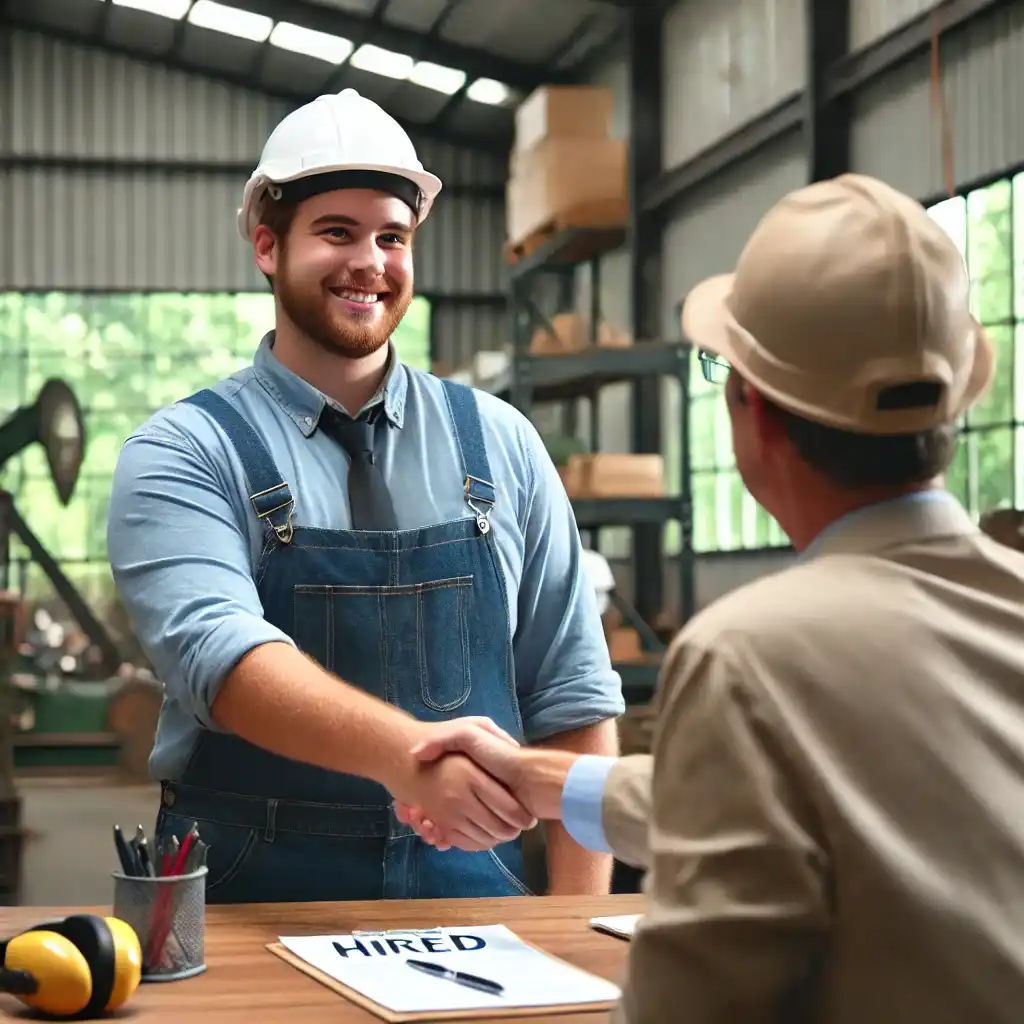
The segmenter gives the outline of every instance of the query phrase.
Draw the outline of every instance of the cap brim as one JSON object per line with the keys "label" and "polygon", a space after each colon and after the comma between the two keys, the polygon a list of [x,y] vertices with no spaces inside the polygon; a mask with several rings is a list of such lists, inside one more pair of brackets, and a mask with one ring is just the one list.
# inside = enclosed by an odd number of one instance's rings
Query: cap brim
{"label": "cap brim", "polygon": [[734,361],[729,329],[732,316],[727,304],[733,289],[735,274],[729,273],[714,276],[701,282],[690,291],[683,305],[681,323],[683,336],[698,349],[705,350],[730,362]]}
{"label": "cap brim", "polygon": [[996,368],[996,356],[993,344],[982,326],[975,320],[975,349],[974,362],[970,376],[957,411],[957,416],[961,415],[982,398],[992,382]]}

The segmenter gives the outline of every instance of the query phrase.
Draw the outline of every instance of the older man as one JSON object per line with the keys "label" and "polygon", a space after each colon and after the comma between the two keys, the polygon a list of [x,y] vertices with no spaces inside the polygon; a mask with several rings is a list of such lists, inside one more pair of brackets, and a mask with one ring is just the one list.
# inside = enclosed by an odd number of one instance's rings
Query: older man
{"label": "older man", "polygon": [[[942,482],[955,452],[957,420],[981,398],[994,374],[993,348],[971,316],[966,268],[955,246],[918,204],[874,179],[850,175],[799,190],[771,209],[751,238],[734,273],[704,282],[687,297],[682,326],[699,347],[707,379],[724,382],[737,464],[748,489],[785,530],[799,554],[796,564],[728,595],[691,620],[670,647],[659,688],[653,758],[610,759],[525,751],[454,725],[419,751],[425,760],[459,749],[507,784],[535,816],[561,818],[577,840],[645,866],[649,908],[633,939],[620,1020],[632,1024],[811,1021],[827,1024],[1017,1024],[1024,995],[1024,557],[984,536]],[[441,846],[450,837],[414,807],[398,812]]]}

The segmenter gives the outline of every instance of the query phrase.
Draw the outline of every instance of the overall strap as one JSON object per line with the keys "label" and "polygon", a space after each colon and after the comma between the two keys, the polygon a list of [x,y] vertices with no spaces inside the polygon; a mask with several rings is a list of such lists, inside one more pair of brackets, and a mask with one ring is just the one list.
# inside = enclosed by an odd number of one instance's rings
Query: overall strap
{"label": "overall strap", "polygon": [[490,478],[491,474],[476,397],[472,388],[446,379],[441,379],[454,427],[455,437],[461,452],[465,476],[464,489],[467,503],[477,517],[478,527],[483,535],[490,531],[489,517],[496,501],[496,489]]}
{"label": "overall strap", "polygon": [[294,502],[288,484],[284,482],[272,456],[256,432],[241,414],[224,398],[210,389],[203,389],[183,401],[202,409],[221,426],[240,459],[249,485],[253,490],[250,499],[257,517],[271,527],[281,542],[287,544],[292,540]]}

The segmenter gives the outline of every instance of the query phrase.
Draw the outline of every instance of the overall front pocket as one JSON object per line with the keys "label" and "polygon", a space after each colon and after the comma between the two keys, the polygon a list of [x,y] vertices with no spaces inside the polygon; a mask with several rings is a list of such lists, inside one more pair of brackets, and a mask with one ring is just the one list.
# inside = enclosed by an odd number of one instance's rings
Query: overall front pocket
{"label": "overall front pocket", "polygon": [[295,585],[293,637],[300,648],[337,676],[414,714],[425,708],[437,712],[452,712],[466,703],[472,690],[471,639],[473,576],[462,576],[399,586]]}

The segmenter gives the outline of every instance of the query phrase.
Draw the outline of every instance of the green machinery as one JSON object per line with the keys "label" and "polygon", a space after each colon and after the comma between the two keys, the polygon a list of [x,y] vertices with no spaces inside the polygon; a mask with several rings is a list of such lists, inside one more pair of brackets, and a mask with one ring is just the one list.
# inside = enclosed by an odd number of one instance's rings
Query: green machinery
{"label": "green machinery", "polygon": [[[0,722],[0,793],[10,792],[14,770],[26,767],[79,767],[90,764],[117,764],[119,745],[107,726],[109,689],[104,683],[63,683],[55,677],[44,680],[23,669],[21,652],[29,629],[25,607],[11,580],[10,538],[16,536],[44,574],[88,641],[90,657],[90,675],[99,680],[114,678],[124,660],[110,633],[31,528],[9,492],[0,490],[0,610],[10,622],[0,637],[0,671],[5,711]],[[85,452],[86,436],[81,407],[71,389],[62,380],[48,380],[33,403],[17,410],[0,427],[0,467],[32,444],[42,446],[58,498],[66,506],[74,494]],[[32,724],[25,729],[26,716]]]}

